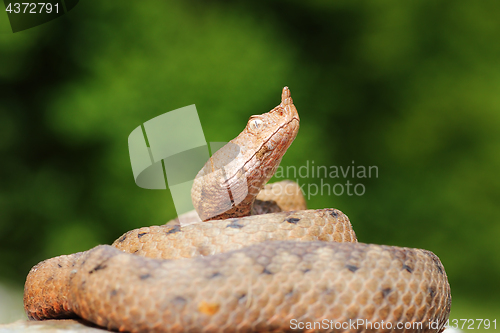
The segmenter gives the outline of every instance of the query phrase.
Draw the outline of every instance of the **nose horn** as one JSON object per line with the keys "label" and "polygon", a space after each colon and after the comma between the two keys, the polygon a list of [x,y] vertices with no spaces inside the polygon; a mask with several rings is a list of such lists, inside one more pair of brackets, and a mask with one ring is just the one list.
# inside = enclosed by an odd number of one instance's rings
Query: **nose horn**
{"label": "nose horn", "polygon": [[293,104],[293,100],[292,100],[290,91],[288,87],[286,86],[285,86],[282,91],[282,93],[281,100],[282,98],[281,104],[284,105],[289,105]]}

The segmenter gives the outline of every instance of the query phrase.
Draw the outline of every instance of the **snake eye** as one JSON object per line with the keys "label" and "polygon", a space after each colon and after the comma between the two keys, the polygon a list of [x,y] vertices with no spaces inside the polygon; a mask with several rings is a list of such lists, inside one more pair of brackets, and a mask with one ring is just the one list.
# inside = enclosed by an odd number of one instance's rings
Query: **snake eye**
{"label": "snake eye", "polygon": [[257,118],[253,118],[255,119],[250,119],[249,124],[250,130],[255,131],[256,131],[260,130],[263,126],[263,121]]}

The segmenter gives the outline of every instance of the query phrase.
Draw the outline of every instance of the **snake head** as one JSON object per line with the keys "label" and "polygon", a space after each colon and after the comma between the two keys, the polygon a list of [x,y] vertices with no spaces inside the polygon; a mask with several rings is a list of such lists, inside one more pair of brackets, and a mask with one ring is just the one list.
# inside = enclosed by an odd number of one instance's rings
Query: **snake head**
{"label": "snake head", "polygon": [[191,193],[193,204],[201,219],[206,220],[236,217],[250,215],[252,206],[256,196],[261,189],[274,174],[283,156],[295,138],[298,132],[300,120],[287,86],[282,90],[281,103],[270,111],[264,114],[251,116],[244,130],[234,139],[215,153],[207,162],[194,181]]}

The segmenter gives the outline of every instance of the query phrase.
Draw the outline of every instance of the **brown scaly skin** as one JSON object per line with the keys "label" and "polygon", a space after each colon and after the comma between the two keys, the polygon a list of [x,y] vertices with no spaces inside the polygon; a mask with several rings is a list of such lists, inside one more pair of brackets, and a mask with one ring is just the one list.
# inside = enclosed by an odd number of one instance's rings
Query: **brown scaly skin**
{"label": "brown scaly skin", "polygon": [[[362,319],[376,323],[423,323],[420,332],[437,332],[442,329],[449,313],[450,293],[444,269],[437,257],[429,251],[424,250],[354,243],[276,241],[260,243],[238,250],[210,256],[179,260],[167,260],[151,259],[122,252],[110,246],[99,246],[82,254],[69,256],[71,269],[57,268],[57,258],[43,262],[36,267],[37,271],[28,276],[25,298],[28,314],[35,319],[53,318],[55,311],[48,302],[52,297],[63,298],[67,309],[90,321],[110,329],[137,332],[218,332],[289,331],[294,319],[303,322],[320,322],[324,319],[340,322]],[[419,328],[415,327],[406,332],[417,332]],[[434,327],[429,327],[429,323],[436,323]]]}
{"label": "brown scaly skin", "polygon": [[164,259],[178,259],[212,255],[242,248],[246,246],[267,241],[286,240],[292,239],[298,241],[357,242],[356,237],[349,220],[342,212],[334,209],[324,209],[292,212],[285,212],[240,218],[229,219],[191,225],[181,228],[177,226],[153,226],[133,230],[126,233],[111,245],[123,251],[153,258]]}
{"label": "brown scaly skin", "polygon": [[[451,304],[451,294],[445,271],[438,257],[426,250],[357,243],[355,236],[347,216],[335,209],[285,212],[198,223],[184,227],[166,226],[143,228],[127,232],[111,246],[99,246],[86,252],[49,259],[36,265],[28,275],[25,287],[24,303],[28,316],[33,319],[65,318],[76,315],[109,329],[136,332],[288,332],[300,323],[347,324],[351,321],[364,320],[376,325],[385,323],[384,328],[372,329],[365,325],[339,330],[332,326],[321,326],[321,331],[354,332],[441,332],[448,317]],[[274,109],[292,107],[289,91],[284,88],[282,105]],[[237,169],[227,168],[226,180],[242,179]],[[248,210],[254,199],[244,197],[242,210]],[[253,165],[276,167],[268,161],[252,161]],[[270,153],[260,148],[253,156],[268,157]],[[396,323],[407,323],[409,329],[397,330]],[[291,142],[285,135],[284,141],[274,144],[289,146]],[[238,186],[231,188],[233,194],[238,195]],[[265,194],[262,200],[273,200]],[[175,260],[164,260],[170,258],[191,258]],[[384,330],[389,322],[392,329]],[[258,180],[254,187],[262,187]],[[253,172],[251,168],[242,168],[246,171]],[[232,178],[230,170],[236,170]],[[282,137],[274,135],[273,140]]]}

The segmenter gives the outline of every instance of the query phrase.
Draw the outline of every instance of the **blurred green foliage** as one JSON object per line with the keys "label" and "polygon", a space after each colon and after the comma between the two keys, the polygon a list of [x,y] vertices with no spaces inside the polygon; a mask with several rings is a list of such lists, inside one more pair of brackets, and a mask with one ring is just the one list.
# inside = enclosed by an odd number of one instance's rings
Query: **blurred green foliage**
{"label": "blurred green foliage", "polygon": [[[281,165],[298,167],[306,164],[346,166],[357,165],[378,166],[378,178],[322,179],[329,183],[363,183],[367,192],[362,196],[316,195],[308,201],[311,208],[335,207],[348,214],[361,242],[427,248],[440,256],[448,274],[454,301],[459,305],[483,304],[500,298],[500,223],[500,42],[499,1],[311,1],[182,1],[102,2],[83,2],[62,18],[18,34],[0,34],[0,279],[22,283],[30,267],[48,257],[85,250],[100,243],[109,243],[131,228],[164,223],[176,215],[169,192],[140,189],[133,182],[126,137],[138,125],[167,111],[195,103],[208,141],[229,141],[241,131],[250,115],[264,113],[280,103],[281,88],[288,84],[301,118],[301,130]],[[300,179],[301,184],[322,184],[319,178]]]}

